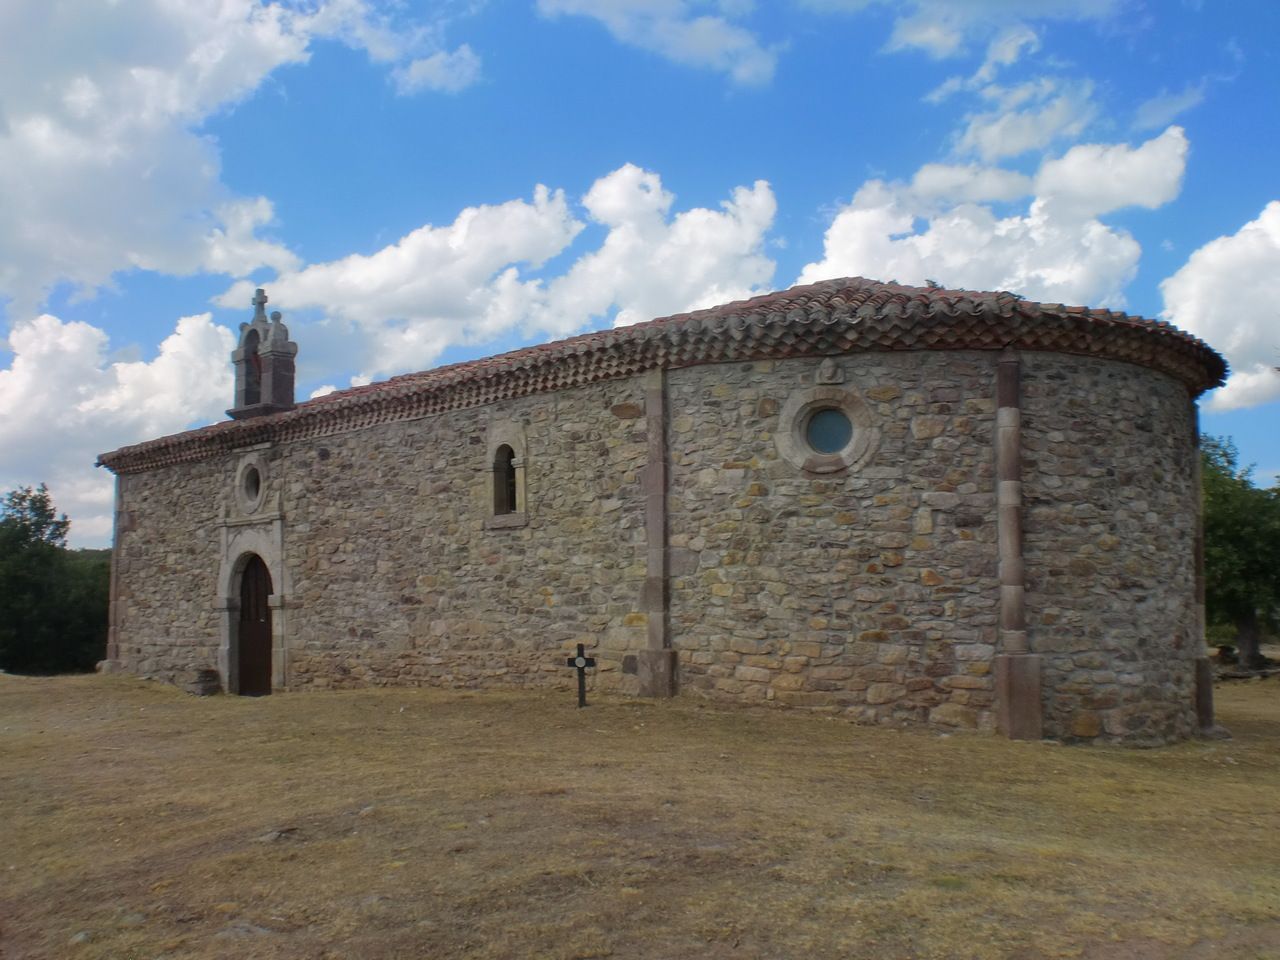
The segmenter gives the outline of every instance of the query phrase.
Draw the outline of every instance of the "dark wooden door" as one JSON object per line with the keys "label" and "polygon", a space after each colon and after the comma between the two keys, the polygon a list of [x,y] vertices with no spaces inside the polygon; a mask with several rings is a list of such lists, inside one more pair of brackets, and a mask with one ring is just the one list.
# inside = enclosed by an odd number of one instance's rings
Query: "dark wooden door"
{"label": "dark wooden door", "polygon": [[252,696],[265,695],[271,692],[272,667],[271,660],[272,635],[271,630],[271,617],[268,598],[271,593],[271,579],[265,563],[256,555],[250,559],[243,572],[241,584],[239,634],[239,694]]}

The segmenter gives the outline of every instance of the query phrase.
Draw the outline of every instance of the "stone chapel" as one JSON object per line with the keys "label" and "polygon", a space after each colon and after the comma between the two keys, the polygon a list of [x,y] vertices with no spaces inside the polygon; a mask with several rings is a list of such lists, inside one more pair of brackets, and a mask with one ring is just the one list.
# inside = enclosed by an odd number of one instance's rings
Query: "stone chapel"
{"label": "stone chapel", "polygon": [[470,687],[570,686],[564,657],[581,642],[596,659],[595,689],[645,697],[695,696],[826,711],[870,723],[915,722],[995,731],[1010,737],[1165,743],[1212,725],[1211,675],[1205,658],[1196,397],[1224,380],[1226,364],[1209,346],[1167,324],[1102,309],[1032,303],[1009,293],[917,288],[856,278],[833,280],[294,401],[296,344],[260,289],[234,354],[235,400],[227,421],[103,454],[98,462],[117,475],[108,668],[178,682],[210,669],[230,694],[389,684]]}

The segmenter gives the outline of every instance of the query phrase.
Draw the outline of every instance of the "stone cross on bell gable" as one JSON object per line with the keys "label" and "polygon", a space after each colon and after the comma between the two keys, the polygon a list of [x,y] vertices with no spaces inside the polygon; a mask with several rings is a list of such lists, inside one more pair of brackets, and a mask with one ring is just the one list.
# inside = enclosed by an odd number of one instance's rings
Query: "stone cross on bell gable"
{"label": "stone cross on bell gable", "polygon": [[266,317],[264,308],[269,299],[265,293],[264,288],[257,288],[254,296],[250,303],[255,307],[254,320],[261,319],[265,321]]}

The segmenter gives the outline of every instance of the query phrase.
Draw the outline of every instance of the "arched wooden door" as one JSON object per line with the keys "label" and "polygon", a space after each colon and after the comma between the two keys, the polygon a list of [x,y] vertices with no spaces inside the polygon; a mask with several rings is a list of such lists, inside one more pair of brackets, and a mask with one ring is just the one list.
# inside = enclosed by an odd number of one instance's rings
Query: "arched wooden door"
{"label": "arched wooden door", "polygon": [[272,591],[270,574],[262,559],[254,554],[244,568],[241,580],[238,641],[239,684],[237,689],[241,695],[254,696],[270,694],[272,682],[271,652],[272,648],[271,614],[268,598]]}

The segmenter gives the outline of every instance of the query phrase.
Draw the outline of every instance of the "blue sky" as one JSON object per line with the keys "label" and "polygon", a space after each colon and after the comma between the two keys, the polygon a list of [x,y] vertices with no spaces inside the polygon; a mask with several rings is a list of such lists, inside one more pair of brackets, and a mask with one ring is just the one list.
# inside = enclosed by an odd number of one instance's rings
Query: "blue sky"
{"label": "blue sky", "polygon": [[46,481],[73,521],[73,543],[96,546],[110,539],[111,477],[91,465],[99,452],[220,419],[232,396],[228,355],[254,286],[263,285],[299,343],[299,395],[786,287],[798,281],[850,275],[1016,292],[1032,299],[1106,306],[1170,320],[1224,352],[1236,374],[1201,404],[1204,430],[1233,437],[1264,483],[1280,471],[1280,239],[1280,5],[1270,0],[777,0],[524,0],[456,2],[88,0],[66,5],[20,0],[0,8],[0,362],[0,489]]}

